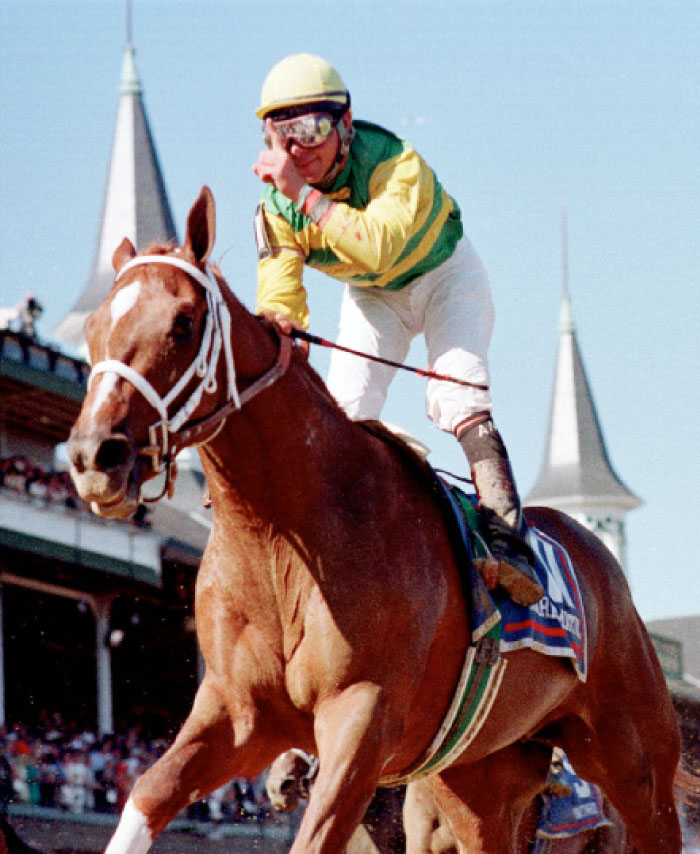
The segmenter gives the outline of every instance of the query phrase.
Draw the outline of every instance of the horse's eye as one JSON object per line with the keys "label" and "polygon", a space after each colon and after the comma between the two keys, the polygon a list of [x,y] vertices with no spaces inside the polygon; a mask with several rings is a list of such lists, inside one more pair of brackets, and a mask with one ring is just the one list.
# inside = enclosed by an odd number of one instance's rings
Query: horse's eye
{"label": "horse's eye", "polygon": [[192,338],[194,330],[194,321],[189,315],[182,312],[179,312],[176,316],[173,325],[172,332],[175,338],[182,342],[190,340]]}

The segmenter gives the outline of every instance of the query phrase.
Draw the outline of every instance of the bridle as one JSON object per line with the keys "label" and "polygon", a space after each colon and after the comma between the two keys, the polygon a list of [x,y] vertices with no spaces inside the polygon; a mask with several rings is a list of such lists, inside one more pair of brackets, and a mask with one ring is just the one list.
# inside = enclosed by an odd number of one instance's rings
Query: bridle
{"label": "bridle", "polygon": [[[132,384],[158,413],[161,419],[148,427],[149,444],[138,448],[138,455],[149,457],[153,471],[159,473],[167,471],[163,491],[156,498],[140,498],[144,501],[157,501],[167,492],[171,498],[177,473],[175,458],[185,446],[206,444],[218,434],[230,414],[272,384],[286,372],[291,360],[292,341],[286,336],[280,336],[280,347],[277,359],[270,369],[243,391],[238,392],[231,336],[231,317],[217,280],[208,265],[202,270],[183,259],[167,255],[147,255],[135,257],[121,268],[116,278],[115,283],[130,269],[144,264],[163,264],[183,270],[204,288],[207,302],[205,327],[197,357],[165,396],[160,396],[151,383],[129,365],[114,359],[103,360],[92,367],[88,382],[88,389],[95,376],[109,372],[115,373]],[[226,400],[212,415],[193,421],[189,420],[200,404],[203,394],[214,394],[217,390],[216,371],[223,351],[226,367]],[[195,377],[200,380],[186,401],[174,415],[168,416],[169,407]]]}

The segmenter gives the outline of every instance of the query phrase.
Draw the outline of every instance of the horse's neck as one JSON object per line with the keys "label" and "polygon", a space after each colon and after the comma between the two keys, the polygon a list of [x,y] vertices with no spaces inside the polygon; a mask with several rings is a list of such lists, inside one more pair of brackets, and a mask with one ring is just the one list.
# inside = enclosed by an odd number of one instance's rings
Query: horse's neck
{"label": "horse's neck", "polygon": [[[270,556],[282,550],[287,558],[311,561],[321,550],[326,527],[318,519],[333,512],[340,495],[367,493],[367,477],[378,477],[381,466],[376,441],[347,419],[331,397],[321,380],[300,354],[295,352],[288,370],[279,380],[247,401],[240,410],[231,413],[220,433],[200,450],[214,513],[214,535],[225,548],[257,557],[259,562],[271,563]],[[235,299],[231,306],[239,388],[245,387],[269,370],[278,354],[279,344]]]}
{"label": "horse's neck", "polygon": [[320,500],[319,493],[328,481],[328,473],[342,465],[346,470],[354,454],[349,450],[357,439],[362,443],[362,432],[352,425],[332,400],[320,381],[298,357],[294,357],[286,375],[231,415],[217,437],[202,449],[201,456],[215,514],[225,514],[228,519],[238,519],[238,527],[259,532],[262,528],[293,528],[298,535],[312,505]]}

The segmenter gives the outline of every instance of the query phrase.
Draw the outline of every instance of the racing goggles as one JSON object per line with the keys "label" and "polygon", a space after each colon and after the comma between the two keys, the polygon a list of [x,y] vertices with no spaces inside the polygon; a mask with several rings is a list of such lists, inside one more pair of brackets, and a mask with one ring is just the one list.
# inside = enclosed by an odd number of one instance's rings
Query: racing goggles
{"label": "racing goggles", "polygon": [[[336,126],[336,119],[328,113],[310,113],[287,119],[273,120],[273,127],[279,135],[285,150],[293,141],[302,147],[311,148],[319,146],[327,140]],[[272,140],[265,126],[263,126],[263,138],[267,148],[271,147]]]}

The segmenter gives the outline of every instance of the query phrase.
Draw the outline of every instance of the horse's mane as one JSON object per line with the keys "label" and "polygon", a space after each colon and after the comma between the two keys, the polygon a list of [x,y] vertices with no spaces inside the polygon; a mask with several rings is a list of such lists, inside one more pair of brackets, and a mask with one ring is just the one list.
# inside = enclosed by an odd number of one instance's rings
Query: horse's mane
{"label": "horse's mane", "polygon": [[170,254],[179,247],[174,241],[162,242],[164,241],[155,241],[147,246],[143,251],[138,253],[140,255],[163,255]]}
{"label": "horse's mane", "polygon": [[[325,383],[315,368],[311,365],[307,355],[302,351],[300,347],[294,347],[292,355],[293,361],[303,367],[305,379],[307,378],[328,404],[332,406],[339,414],[346,418],[345,414],[330,393]],[[262,315],[253,315],[258,321],[268,332],[274,338],[279,339],[283,333],[279,330],[274,322]],[[226,281],[222,278],[223,284],[230,290]]]}

